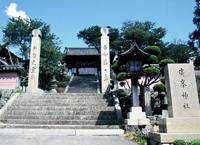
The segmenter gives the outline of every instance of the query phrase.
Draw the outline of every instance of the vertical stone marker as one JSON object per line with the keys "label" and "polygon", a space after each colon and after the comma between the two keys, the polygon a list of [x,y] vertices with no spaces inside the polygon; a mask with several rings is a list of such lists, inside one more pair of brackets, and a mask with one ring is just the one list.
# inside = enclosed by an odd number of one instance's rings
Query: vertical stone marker
{"label": "vertical stone marker", "polygon": [[110,58],[109,43],[109,39],[108,35],[109,33],[109,29],[107,28],[101,28],[101,35],[102,33],[101,40],[101,85],[102,93],[106,93],[110,88]]}
{"label": "vertical stone marker", "polygon": [[33,38],[32,36],[31,45],[30,59],[29,66],[29,70],[28,87],[28,92],[35,93],[37,93],[38,88],[39,72],[40,56],[41,41],[40,37],[42,36],[41,31],[37,29],[34,29],[32,32]]}
{"label": "vertical stone marker", "polygon": [[192,64],[184,63],[186,64],[169,64],[164,68],[165,76],[166,88],[168,100],[168,106],[169,118],[163,118],[159,119],[159,133],[150,133],[150,138],[158,142],[165,143],[171,143],[176,139],[183,139],[187,142],[200,138],[200,113],[198,96],[197,91],[196,81],[195,79],[194,68]]}

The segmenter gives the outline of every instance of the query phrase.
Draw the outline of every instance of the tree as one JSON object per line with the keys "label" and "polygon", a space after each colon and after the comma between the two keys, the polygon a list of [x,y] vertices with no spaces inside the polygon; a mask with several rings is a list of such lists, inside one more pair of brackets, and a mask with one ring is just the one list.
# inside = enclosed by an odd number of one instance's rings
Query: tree
{"label": "tree", "polygon": [[19,55],[21,55],[25,60],[28,59],[30,50],[32,34],[33,33],[29,33],[34,29],[39,29],[43,24],[44,26],[44,22],[39,21],[36,19],[34,20],[26,18],[27,19],[23,19],[20,17],[16,18],[12,17],[13,18],[9,18],[9,21],[7,25],[3,30],[2,32],[4,33],[4,41],[6,41],[10,43],[10,45],[16,46],[19,47]]}
{"label": "tree", "polygon": [[4,34],[4,39],[14,46],[18,46],[19,48],[19,54],[26,60],[29,58],[30,54],[30,50],[32,34],[32,30],[35,29],[40,29],[42,33],[41,42],[41,53],[40,57],[39,86],[43,89],[48,89],[51,83],[51,80],[54,74],[58,73],[58,71],[62,68],[58,67],[61,62],[62,58],[62,54],[60,51],[60,41],[58,37],[57,38],[55,34],[50,33],[50,26],[40,20],[34,19],[36,20],[28,19],[23,19],[20,17],[16,18],[10,18],[8,23],[5,29],[3,30]]}
{"label": "tree", "polygon": [[166,59],[166,58],[174,60],[177,63],[185,63],[189,62],[189,60],[196,56],[196,55],[190,46],[188,46],[185,42],[181,40],[177,40],[175,39],[173,43],[167,43],[159,44],[160,46],[162,55],[159,55],[158,58],[159,60]]}
{"label": "tree", "polygon": [[[86,28],[83,30],[79,31],[79,33],[77,35],[78,39],[82,39],[89,47],[95,47],[100,53],[100,43],[101,31],[100,33],[101,28],[102,27],[100,27],[96,25],[97,26],[92,26],[86,29]],[[110,44],[110,50],[114,52],[115,52],[116,43],[113,42],[118,39],[119,35],[119,30],[116,28],[112,28],[109,26],[106,27],[109,28],[109,32]]]}
{"label": "tree", "polygon": [[[148,21],[144,22],[134,21],[136,22],[131,21],[127,21],[125,22],[124,22],[120,32],[117,28],[112,28],[109,26],[106,27],[109,28],[110,47],[111,51],[113,51],[117,53],[119,52],[120,53],[124,52],[129,49],[132,43],[136,42],[141,49],[142,49],[147,46],[154,45],[158,44],[165,35],[166,33],[166,29],[164,28],[158,27],[160,28],[155,28],[156,23],[155,23]],[[83,40],[89,47],[92,46],[96,48],[100,51],[100,35],[101,37],[100,31],[101,27],[97,26],[92,26],[79,32],[77,35],[78,38]]]}
{"label": "tree", "polygon": [[157,28],[155,28],[156,25],[157,24],[149,21],[142,22],[136,21],[125,21],[122,26],[120,36],[122,41],[121,43],[123,52],[129,49],[132,43],[135,42],[136,42],[139,47],[140,48],[142,49],[148,46],[157,45],[165,35],[166,33],[166,29],[161,27]]}
{"label": "tree", "polygon": [[189,34],[189,38],[190,40],[188,42],[189,46],[192,48],[195,53],[199,52],[200,44],[200,0],[195,0],[196,2],[196,6],[195,8],[193,21],[194,25],[195,25],[197,26],[196,30],[193,30],[195,31]]}

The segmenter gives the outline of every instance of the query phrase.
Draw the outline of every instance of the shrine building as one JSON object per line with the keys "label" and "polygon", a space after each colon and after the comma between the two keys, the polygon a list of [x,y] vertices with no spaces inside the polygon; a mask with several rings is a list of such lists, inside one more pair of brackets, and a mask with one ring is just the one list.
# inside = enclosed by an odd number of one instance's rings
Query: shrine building
{"label": "shrine building", "polygon": [[[100,75],[101,69],[101,55],[96,48],[78,48],[66,47],[63,54],[64,54],[64,56],[63,60],[64,60],[66,64],[66,68],[68,73],[67,75],[69,75],[73,74],[77,76],[82,75]],[[115,54],[110,54],[110,61],[112,64]]]}

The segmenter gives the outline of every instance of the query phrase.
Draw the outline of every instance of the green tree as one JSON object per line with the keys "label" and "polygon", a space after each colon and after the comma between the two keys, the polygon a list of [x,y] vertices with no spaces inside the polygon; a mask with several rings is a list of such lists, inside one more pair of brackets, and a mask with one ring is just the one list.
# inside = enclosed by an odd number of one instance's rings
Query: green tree
{"label": "green tree", "polygon": [[166,32],[166,29],[161,27],[155,28],[156,25],[157,24],[149,21],[142,22],[136,21],[125,21],[122,26],[120,36],[121,40],[122,50],[123,52],[129,49],[132,43],[135,42],[136,42],[139,47],[140,48],[142,49],[148,46],[157,45],[157,43],[161,42],[162,41],[161,39],[165,36]]}
{"label": "green tree", "polygon": [[168,58],[166,59],[171,59],[175,61],[177,63],[185,63],[189,62],[189,59],[191,59],[196,56],[196,55],[190,46],[188,46],[185,42],[181,40],[177,40],[175,39],[173,43],[163,43],[163,46],[161,43],[160,46],[162,55],[159,55],[158,58],[160,60],[164,59]]}
{"label": "green tree", "polygon": [[[83,30],[79,31],[79,33],[77,35],[78,39],[82,39],[89,47],[94,47],[100,52],[101,47],[100,44],[101,31],[100,33],[101,28],[102,27],[100,27],[96,25],[94,26],[92,26],[86,29],[86,28]],[[109,26],[106,27],[109,28],[110,47],[110,50],[113,52],[115,52],[117,44],[117,42],[115,42],[119,37],[119,30],[116,28],[112,28]]]}
{"label": "green tree", "polygon": [[32,34],[32,30],[35,29],[40,29],[42,33],[41,42],[41,52],[40,59],[39,84],[40,88],[44,89],[48,89],[51,83],[52,78],[54,74],[58,73],[58,71],[62,68],[58,67],[61,62],[62,58],[62,54],[60,51],[60,41],[58,37],[57,38],[55,34],[50,33],[50,26],[40,20],[34,19],[36,20],[28,19],[23,19],[20,17],[16,18],[10,18],[8,23],[4,30],[3,29],[4,35],[4,39],[14,46],[18,46],[19,48],[19,54],[26,60],[29,58],[30,54],[30,50]]}
{"label": "green tree", "polygon": [[194,52],[199,52],[200,44],[200,0],[195,0],[196,2],[196,6],[195,8],[193,21],[194,25],[198,26],[197,27],[193,32],[189,34],[189,38],[190,40],[188,42],[189,46],[193,49]]}
{"label": "green tree", "polygon": [[[142,22],[136,21],[135,22],[131,21],[127,21],[123,23],[123,25],[120,32],[117,28],[112,28],[109,26],[106,27],[109,28],[110,47],[111,51],[113,51],[117,53],[119,52],[119,54],[128,50],[133,42],[136,42],[140,48],[143,48],[152,45],[157,45],[165,35],[166,33],[166,29],[161,27],[155,28],[156,25],[157,24],[149,21]],[[100,31],[101,27],[97,26],[92,26],[79,32],[77,35],[78,38],[83,40],[88,46],[92,46],[96,48],[100,51],[100,38],[101,34]]]}

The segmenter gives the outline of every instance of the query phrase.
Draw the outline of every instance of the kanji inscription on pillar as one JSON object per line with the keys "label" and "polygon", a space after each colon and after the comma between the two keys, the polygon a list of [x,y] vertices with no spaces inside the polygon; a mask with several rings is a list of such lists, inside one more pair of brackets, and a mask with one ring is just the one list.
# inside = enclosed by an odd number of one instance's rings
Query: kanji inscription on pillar
{"label": "kanji inscription on pillar", "polygon": [[109,42],[109,35],[108,37],[109,29],[107,28],[102,28],[101,31],[102,36],[101,37],[101,83],[102,93],[104,93],[110,89],[110,59]]}
{"label": "kanji inscription on pillar", "polygon": [[39,72],[40,56],[41,38],[40,40],[41,35],[42,35],[40,30],[36,29],[35,28],[32,32],[33,38],[32,36],[31,44],[30,59],[29,66],[29,70],[28,87],[28,92],[37,92],[38,88]]}
{"label": "kanji inscription on pillar", "polygon": [[191,64],[186,63],[184,64],[168,64],[165,68],[165,72],[166,88],[168,99],[168,105],[169,117],[174,117],[172,118],[181,117],[186,117],[199,116],[199,113],[195,110],[199,110],[199,104],[195,77],[194,70],[194,66]]}

